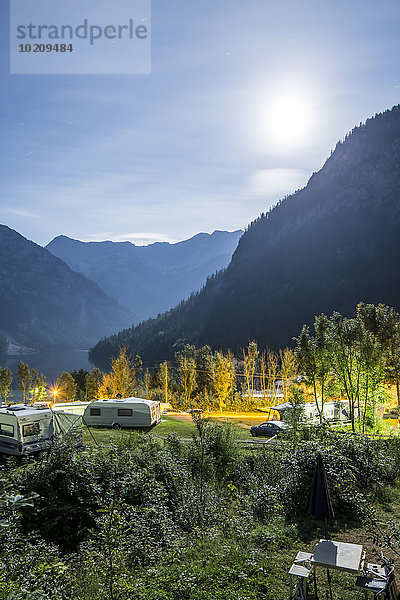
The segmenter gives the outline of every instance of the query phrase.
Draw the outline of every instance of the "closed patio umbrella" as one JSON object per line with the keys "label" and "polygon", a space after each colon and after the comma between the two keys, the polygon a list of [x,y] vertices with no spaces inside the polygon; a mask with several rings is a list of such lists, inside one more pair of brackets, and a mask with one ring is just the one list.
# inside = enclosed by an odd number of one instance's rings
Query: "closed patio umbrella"
{"label": "closed patio umbrella", "polygon": [[321,454],[319,453],[317,457],[317,462],[306,505],[306,509],[307,513],[312,515],[316,520],[325,520],[325,524],[328,518],[334,518],[334,512],[331,501],[329,491],[326,474]]}

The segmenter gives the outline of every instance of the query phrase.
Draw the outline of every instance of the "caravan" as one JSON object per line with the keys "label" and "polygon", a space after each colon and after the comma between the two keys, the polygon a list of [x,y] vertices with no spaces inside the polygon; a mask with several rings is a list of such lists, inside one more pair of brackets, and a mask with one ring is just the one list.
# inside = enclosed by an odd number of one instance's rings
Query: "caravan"
{"label": "caravan", "polygon": [[26,455],[50,448],[55,437],[59,435],[71,435],[77,443],[82,441],[82,433],[81,426],[82,418],[76,415],[64,413],[55,414],[48,406],[16,404],[0,408],[0,453],[19,456]]}
{"label": "caravan", "polygon": [[83,418],[84,423],[89,426],[112,427],[113,429],[130,428],[149,428],[160,423],[160,402],[152,401],[144,399],[131,397],[123,399],[104,399],[95,401],[88,405],[84,413]]}
{"label": "caravan", "polygon": [[[350,418],[350,410],[348,402],[341,400],[331,400],[324,403],[322,416],[324,420],[334,422],[347,422]],[[320,419],[320,405],[317,406],[316,402],[306,402],[304,405],[304,416],[307,422],[312,423],[318,423]],[[290,402],[284,402],[286,403],[271,407],[269,411],[275,411],[279,413],[280,419],[281,421],[285,421],[285,411],[292,406]],[[355,410],[356,418],[359,412]]]}

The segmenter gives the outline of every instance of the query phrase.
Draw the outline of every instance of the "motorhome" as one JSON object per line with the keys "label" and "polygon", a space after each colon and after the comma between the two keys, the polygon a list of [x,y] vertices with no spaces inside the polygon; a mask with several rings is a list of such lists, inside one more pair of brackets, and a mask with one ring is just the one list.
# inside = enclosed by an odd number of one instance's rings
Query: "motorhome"
{"label": "motorhome", "polygon": [[46,406],[18,404],[0,408],[0,453],[19,456],[26,455],[50,448],[56,436],[70,435],[77,442],[82,442],[82,431],[81,427],[82,417],[73,414],[63,413],[56,414]]}
{"label": "motorhome", "polygon": [[89,426],[110,427],[115,429],[128,428],[148,428],[160,423],[160,403],[144,399],[131,397],[123,399],[104,399],[95,401],[88,405],[84,413],[83,418],[84,423]]}

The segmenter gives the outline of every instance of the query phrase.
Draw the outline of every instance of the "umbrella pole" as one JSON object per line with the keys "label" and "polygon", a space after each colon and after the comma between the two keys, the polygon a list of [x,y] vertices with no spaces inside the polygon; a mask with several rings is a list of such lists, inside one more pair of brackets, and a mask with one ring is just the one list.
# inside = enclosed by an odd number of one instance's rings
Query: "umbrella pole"
{"label": "umbrella pole", "polygon": [[316,573],[315,567],[313,570],[313,576],[314,588],[314,592],[315,600],[319,600],[319,599],[317,591]]}
{"label": "umbrella pole", "polygon": [[[331,570],[327,569],[327,574],[328,584],[329,590],[330,600],[333,600],[332,594],[331,577],[330,571]],[[325,524],[325,539],[328,539],[328,531],[327,524],[327,520],[326,516],[324,520]]]}
{"label": "umbrella pole", "polygon": [[327,575],[329,591],[330,596],[330,600],[333,600],[332,593],[331,578],[330,571],[331,570],[327,569]]}

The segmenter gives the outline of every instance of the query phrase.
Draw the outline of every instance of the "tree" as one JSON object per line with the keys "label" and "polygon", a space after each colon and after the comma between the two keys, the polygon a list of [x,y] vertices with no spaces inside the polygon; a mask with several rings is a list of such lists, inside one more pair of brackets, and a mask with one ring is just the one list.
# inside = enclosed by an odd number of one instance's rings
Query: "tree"
{"label": "tree", "polygon": [[170,375],[168,366],[168,362],[164,361],[160,366],[160,373],[162,389],[164,394],[164,402],[167,403],[169,402],[169,393]]}
{"label": "tree", "polygon": [[335,312],[329,320],[328,336],[331,349],[332,367],[341,391],[349,401],[350,417],[353,432],[355,429],[356,416],[363,418],[363,430],[365,426],[365,418],[372,391],[376,391],[376,387],[381,377],[379,354],[379,346],[372,333],[365,328],[362,318],[351,319],[342,317],[339,313]]}
{"label": "tree", "polygon": [[211,355],[211,349],[207,344],[197,349],[194,345],[186,344],[180,352],[176,352],[175,355],[178,364],[181,357],[185,357],[189,360],[194,361],[196,370],[196,386],[193,392],[194,395],[208,395],[210,382],[208,372],[209,366],[209,362]]}
{"label": "tree", "polygon": [[123,398],[132,397],[137,387],[137,383],[135,374],[135,370],[130,357],[127,353],[127,348],[121,347],[118,358],[112,359],[111,366],[111,370],[108,374],[104,375],[103,379],[98,391],[101,398],[115,398],[120,395]]}
{"label": "tree", "polygon": [[54,396],[56,402],[69,402],[74,401],[77,389],[77,386],[73,377],[69,372],[65,372],[57,379],[56,388],[57,394],[58,395]]}
{"label": "tree", "polygon": [[275,403],[275,389],[276,381],[278,366],[278,360],[277,355],[273,352],[268,349],[266,354],[267,382],[267,386],[266,395],[270,402]]}
{"label": "tree", "polygon": [[197,374],[196,378],[197,384],[197,388],[196,392],[199,394],[207,395],[209,391],[210,384],[209,373],[208,375],[209,361],[212,353],[209,345],[204,345],[197,349],[194,356],[196,364],[196,370]]}
{"label": "tree", "polygon": [[39,373],[36,369],[31,369],[31,380],[29,392],[30,397],[30,401],[33,403],[48,400],[48,395],[46,389],[46,378],[43,373]]}
{"label": "tree", "polygon": [[155,390],[153,389],[158,389],[162,387],[162,379],[159,365],[155,365],[153,368],[151,375],[150,384],[150,389]]}
{"label": "tree", "polygon": [[256,369],[258,362],[259,353],[256,341],[251,341],[248,345],[247,349],[243,349],[243,361],[245,380],[245,385],[247,397],[252,400],[254,395],[254,388]]}
{"label": "tree", "polygon": [[323,419],[324,406],[325,402],[328,384],[331,377],[331,363],[329,339],[328,333],[329,319],[323,314],[315,318],[314,325],[315,337],[310,336],[309,328],[304,326],[300,335],[296,340],[295,356],[301,372],[306,378],[307,383],[311,386],[321,424]]}
{"label": "tree", "polygon": [[19,361],[17,369],[17,375],[18,389],[20,389],[22,393],[23,399],[23,403],[26,404],[27,396],[31,382],[31,371],[29,366],[21,361]]}
{"label": "tree", "polygon": [[140,375],[141,371],[142,373],[143,366],[143,362],[140,356],[138,355],[136,355],[134,361],[134,366],[136,375]]}
{"label": "tree", "polygon": [[147,368],[146,370],[143,377],[144,389],[145,398],[148,399],[150,398],[151,378],[151,376]]}
{"label": "tree", "polygon": [[5,368],[0,368],[0,394],[3,398],[5,403],[7,403],[7,400],[10,395],[10,387],[13,379],[12,372],[8,367],[3,367]]}
{"label": "tree", "polygon": [[76,392],[76,399],[83,402],[86,398],[86,394],[87,378],[90,373],[86,370],[81,368],[79,371],[75,370],[71,372],[71,376],[72,376],[75,382],[77,387]]}
{"label": "tree", "polygon": [[301,428],[305,421],[305,405],[304,392],[299,385],[293,385],[290,391],[289,400],[290,405],[285,411],[285,420],[290,426],[293,433],[294,439],[297,439],[299,429]]}
{"label": "tree", "polygon": [[266,402],[267,397],[268,383],[267,366],[266,357],[266,353],[262,352],[259,363],[260,363],[260,384],[262,397],[264,402]]}
{"label": "tree", "polygon": [[102,383],[104,375],[98,368],[94,368],[86,377],[86,399],[90,401],[100,399],[99,391]]}
{"label": "tree", "polygon": [[225,356],[221,351],[213,353],[215,354],[210,360],[209,371],[214,393],[218,402],[220,413],[225,408],[228,398],[234,393],[236,380],[235,376],[235,372],[233,364],[233,356],[230,352]]}
{"label": "tree", "polygon": [[196,387],[196,364],[195,360],[184,355],[178,357],[178,365],[181,390],[184,400],[185,406],[190,407],[193,394]]}
{"label": "tree", "polygon": [[298,367],[296,359],[293,351],[289,348],[285,348],[284,351],[280,350],[279,354],[281,366],[282,385],[284,396],[285,402],[289,401],[288,400],[289,392],[291,387],[298,372]]}
{"label": "tree", "polygon": [[383,351],[386,373],[388,380],[393,382],[396,387],[397,402],[400,413],[400,315],[396,312],[394,308],[380,304],[376,305],[360,303],[357,307],[357,315],[362,321],[366,329],[373,334],[380,344]]}

